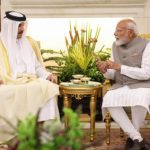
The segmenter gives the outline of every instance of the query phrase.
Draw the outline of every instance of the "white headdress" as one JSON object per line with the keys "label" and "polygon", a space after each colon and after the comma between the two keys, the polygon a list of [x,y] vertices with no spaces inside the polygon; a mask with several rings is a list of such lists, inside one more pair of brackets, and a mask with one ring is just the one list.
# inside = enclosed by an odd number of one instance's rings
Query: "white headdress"
{"label": "white headdress", "polygon": [[[18,12],[12,11],[8,11],[7,13],[6,11],[6,15],[3,20],[2,24],[1,35],[1,39],[7,51],[10,64],[11,68],[13,74],[17,74],[16,73],[15,71],[17,66],[16,61],[16,55],[18,47],[17,41],[20,41],[19,42],[23,50],[23,55],[27,68],[28,72],[33,72],[34,68],[33,70],[34,67],[30,65],[32,60],[29,60],[30,57],[28,59],[29,52],[27,51],[31,51],[33,50],[31,46],[25,36],[26,31],[26,27],[25,30],[22,36],[19,40],[17,38],[18,31],[18,27],[20,23],[25,22],[25,26],[26,24],[26,16],[23,14]],[[28,60],[26,60],[27,58]],[[29,66],[31,67],[28,67]]]}

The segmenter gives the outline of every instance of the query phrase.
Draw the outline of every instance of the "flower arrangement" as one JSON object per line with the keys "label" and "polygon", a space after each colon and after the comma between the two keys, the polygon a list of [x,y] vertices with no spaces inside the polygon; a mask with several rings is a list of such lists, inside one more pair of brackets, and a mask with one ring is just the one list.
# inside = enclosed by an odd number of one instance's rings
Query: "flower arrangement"
{"label": "flower arrangement", "polygon": [[85,75],[88,66],[91,61],[92,61],[93,57],[93,55],[97,41],[100,32],[100,28],[98,27],[97,26],[96,32],[94,37],[92,39],[92,30],[90,26],[86,26],[86,28],[82,28],[81,31],[80,36],[76,26],[74,26],[74,37],[73,35],[73,31],[70,23],[70,28],[69,32],[71,41],[69,45],[69,43],[67,38],[65,36],[67,51],[68,49],[68,54],[72,60],[74,60],[75,63],[77,63]]}
{"label": "flower arrangement", "polygon": [[92,30],[92,29],[90,25],[83,26],[80,31],[75,25],[73,28],[70,22],[69,37],[70,38],[65,37],[65,40],[67,51],[62,51],[62,50],[55,52],[53,50],[47,51],[42,50],[42,53],[46,52],[47,53],[55,53],[58,55],[59,52],[60,56],[58,57],[53,57],[46,59],[45,60],[45,61],[49,60],[53,60],[59,65],[57,66],[47,66],[48,69],[53,70],[59,73],[59,77],[60,81],[66,82],[71,80],[73,74],[82,74],[91,78],[92,81],[103,82],[104,78],[103,74],[99,71],[96,65],[96,58],[98,58],[102,60],[107,60],[110,56],[110,49],[107,49],[103,50],[104,46],[99,50],[95,50],[98,39],[100,33],[100,29],[98,26],[93,37]]}
{"label": "flower arrangement", "polygon": [[79,31],[76,25],[73,29],[70,22],[70,27],[69,32],[70,40],[67,39],[67,37],[65,37],[66,45],[68,54],[67,56],[67,60],[64,65],[63,70],[60,75],[60,80],[62,81],[66,81],[71,79],[73,74],[83,74],[83,75],[91,77],[91,80],[96,81],[102,82],[104,79],[103,75],[98,71],[95,62],[95,54],[94,56],[96,44],[98,40],[98,37],[100,32],[100,28],[98,27],[97,26],[96,31],[94,37],[92,37],[92,29],[90,25],[83,26],[81,30]]}

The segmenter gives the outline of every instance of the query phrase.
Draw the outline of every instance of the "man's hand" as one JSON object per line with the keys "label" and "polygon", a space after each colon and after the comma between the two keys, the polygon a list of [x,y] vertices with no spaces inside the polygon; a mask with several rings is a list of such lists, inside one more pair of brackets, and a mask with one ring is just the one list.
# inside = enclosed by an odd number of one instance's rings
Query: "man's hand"
{"label": "man's hand", "polygon": [[50,74],[46,79],[54,83],[56,83],[56,79],[53,74]]}
{"label": "man's hand", "polygon": [[106,61],[97,61],[96,64],[98,68],[102,73],[106,73],[108,68],[108,65]]}
{"label": "man's hand", "polygon": [[107,61],[108,68],[111,69],[116,69],[114,70],[120,71],[121,67],[121,65],[112,61],[108,60],[110,61]]}
{"label": "man's hand", "polygon": [[5,83],[3,81],[3,80],[0,80],[0,85]]}

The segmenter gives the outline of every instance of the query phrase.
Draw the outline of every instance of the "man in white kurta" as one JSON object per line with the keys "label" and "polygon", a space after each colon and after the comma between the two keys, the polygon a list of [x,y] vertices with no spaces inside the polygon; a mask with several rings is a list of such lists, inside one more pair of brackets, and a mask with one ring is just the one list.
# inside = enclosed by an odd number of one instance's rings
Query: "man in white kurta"
{"label": "man in white kurta", "polygon": [[[1,77],[0,84],[0,116],[6,119],[12,123],[12,124],[16,125],[18,119],[22,119],[26,117],[29,113],[36,114],[40,108],[41,109],[39,117],[39,121],[53,120],[55,119],[59,120],[59,113],[57,103],[57,97],[59,94],[59,86],[53,82],[53,75],[46,70],[42,64],[41,58],[39,54],[38,48],[36,44],[32,39],[25,36],[26,28],[26,16],[21,13],[13,11],[8,11],[10,12],[6,12],[6,15],[3,20],[0,38],[0,79]],[[1,130],[5,127],[6,123],[3,119],[0,119]],[[0,142],[6,139],[0,137]]]}
{"label": "man in white kurta", "polygon": [[[113,45],[112,51],[111,60],[104,62],[101,61],[97,62],[97,65],[104,74],[106,78],[115,80],[115,84],[112,87],[106,94],[103,99],[102,109],[104,117],[107,109],[109,111],[112,117],[120,126],[123,130],[129,137],[127,140],[125,147],[125,150],[140,150],[142,149],[146,150],[150,149],[150,145],[144,141],[139,131],[140,127],[143,125],[147,111],[149,111],[150,99],[150,42],[137,37],[137,28],[136,24],[133,20],[129,19],[124,19],[117,24],[115,33],[114,33],[116,40]],[[126,113],[123,108],[123,107],[131,106],[132,121],[131,122]]]}

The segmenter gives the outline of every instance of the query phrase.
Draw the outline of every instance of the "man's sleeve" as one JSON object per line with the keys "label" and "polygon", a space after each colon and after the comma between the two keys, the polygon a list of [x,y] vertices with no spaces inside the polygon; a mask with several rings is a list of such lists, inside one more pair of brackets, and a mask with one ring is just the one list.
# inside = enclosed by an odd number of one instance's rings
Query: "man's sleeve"
{"label": "man's sleeve", "polygon": [[150,41],[146,46],[146,47],[143,53],[142,58],[141,66],[140,68],[136,67],[132,67],[124,65],[121,66],[121,74],[125,75],[131,78],[139,80],[146,80],[150,79]]}
{"label": "man's sleeve", "polygon": [[46,70],[45,67],[42,66],[39,62],[35,56],[35,69],[37,76],[41,78],[46,79],[51,73]]}

